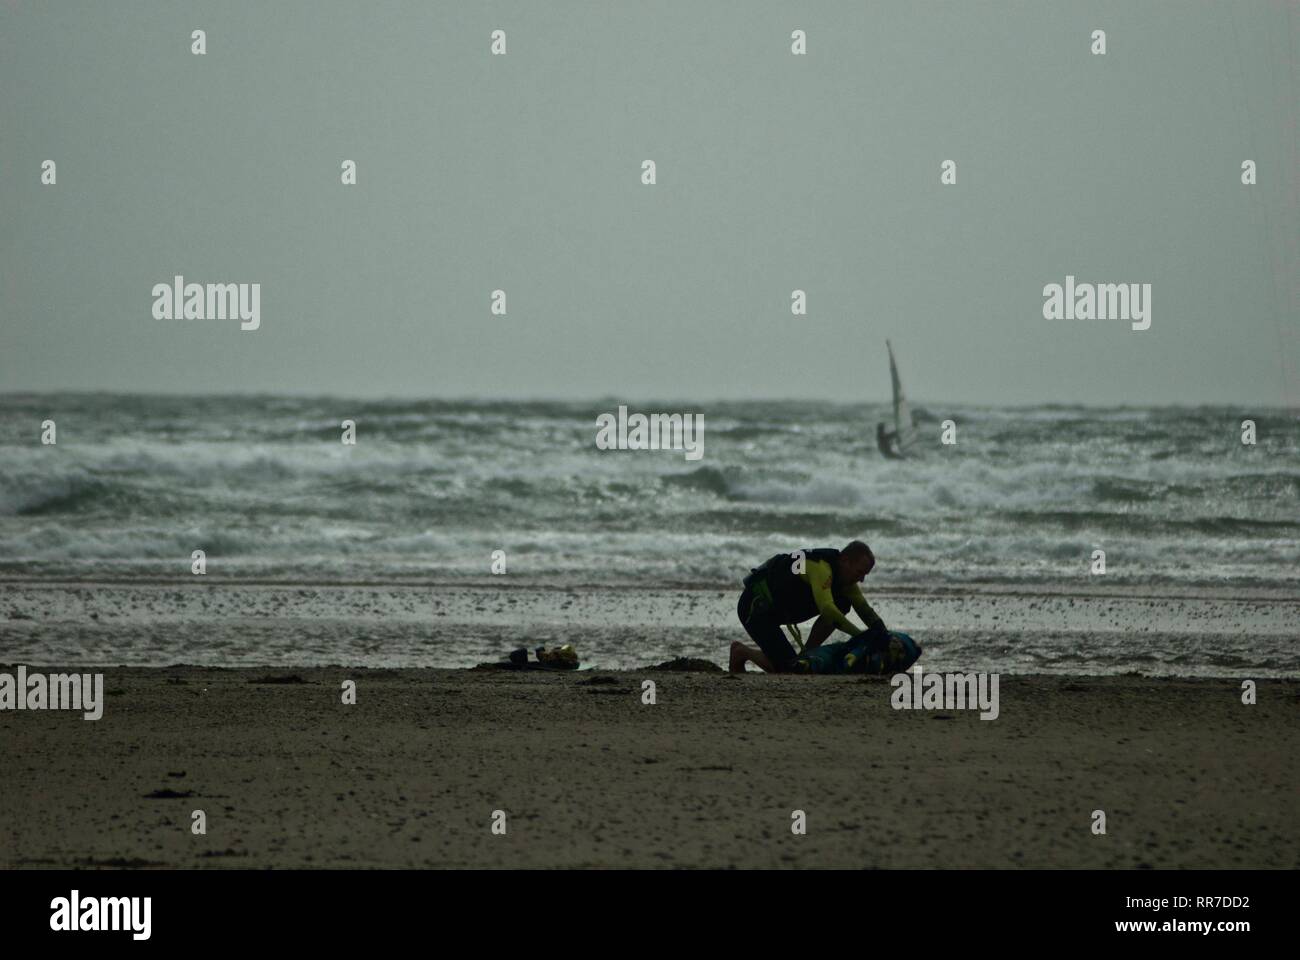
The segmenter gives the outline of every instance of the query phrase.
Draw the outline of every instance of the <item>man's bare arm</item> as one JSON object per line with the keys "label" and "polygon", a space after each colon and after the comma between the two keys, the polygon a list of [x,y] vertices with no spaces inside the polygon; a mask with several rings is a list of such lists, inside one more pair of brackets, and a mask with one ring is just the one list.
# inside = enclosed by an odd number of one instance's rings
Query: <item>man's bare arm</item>
{"label": "man's bare arm", "polygon": [[866,601],[859,587],[856,584],[849,588],[847,592],[853,608],[869,630],[883,631],[885,627],[882,620]]}

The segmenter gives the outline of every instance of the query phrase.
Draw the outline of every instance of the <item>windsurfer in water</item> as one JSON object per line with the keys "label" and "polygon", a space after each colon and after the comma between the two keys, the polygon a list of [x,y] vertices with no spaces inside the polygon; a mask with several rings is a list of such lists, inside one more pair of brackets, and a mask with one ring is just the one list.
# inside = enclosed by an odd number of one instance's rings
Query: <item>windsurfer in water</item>
{"label": "windsurfer in water", "polygon": [[901,452],[897,448],[897,431],[888,430],[884,423],[880,422],[877,426],[876,436],[878,447],[883,456],[890,459],[903,459]]}

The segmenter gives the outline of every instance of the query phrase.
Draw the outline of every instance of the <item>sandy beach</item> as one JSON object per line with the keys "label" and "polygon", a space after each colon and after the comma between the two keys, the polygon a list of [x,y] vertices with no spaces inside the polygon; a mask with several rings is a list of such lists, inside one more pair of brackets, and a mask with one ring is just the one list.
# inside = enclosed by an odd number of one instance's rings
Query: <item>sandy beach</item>
{"label": "sandy beach", "polygon": [[[5,770],[0,782],[0,868],[678,867],[1005,868],[1300,868],[1300,724],[1300,680],[1260,680],[1257,706],[1242,706],[1238,680],[1119,677],[1002,676],[999,719],[984,722],[973,710],[892,710],[888,680],[851,677],[778,677],[636,670],[553,674],[462,670],[250,669],[106,668],[104,718],[90,722],[70,712],[26,711],[0,714]],[[190,832],[194,809],[207,814],[207,835]],[[356,681],[357,704],[341,704],[341,684]],[[1096,809],[1107,812],[1106,836],[1090,831]],[[505,835],[491,832],[494,809],[506,813]],[[795,810],[806,814],[806,835],[790,831]],[[641,702],[645,680],[654,681],[656,704]]]}

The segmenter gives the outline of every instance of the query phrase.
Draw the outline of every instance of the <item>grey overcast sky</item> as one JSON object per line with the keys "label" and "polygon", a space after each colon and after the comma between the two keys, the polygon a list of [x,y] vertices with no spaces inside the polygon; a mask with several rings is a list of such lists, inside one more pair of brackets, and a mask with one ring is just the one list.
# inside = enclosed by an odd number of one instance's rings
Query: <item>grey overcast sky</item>
{"label": "grey overcast sky", "polygon": [[[884,338],[894,340],[910,394],[920,402],[1238,403],[1296,405],[1300,346],[1296,126],[1298,5],[1290,2],[719,2],[213,2],[0,2],[0,390],[334,393],[367,396],[888,399]],[[241,333],[237,321],[154,320],[151,288],[179,273],[189,281],[261,283],[261,330]],[[1123,320],[1044,320],[1042,288],[1070,274],[1082,281],[1152,283],[1152,328],[1134,333]],[[791,290],[808,292],[808,316],[791,316]],[[489,294],[506,290],[508,316],[490,315]],[[491,30],[506,30],[507,55],[489,55]],[[807,56],[790,54],[792,30],[807,31]],[[957,185],[940,185],[941,161],[957,162]],[[340,184],[342,161],[358,163],[358,185]],[[1258,163],[1258,185],[1241,185],[1241,162]],[[1106,30],[1107,55],[1090,54],[1092,30]],[[206,30],[207,55],[191,54],[191,30]],[[57,185],[40,185],[42,161],[57,162]],[[642,160],[656,161],[658,184],[640,184]]]}

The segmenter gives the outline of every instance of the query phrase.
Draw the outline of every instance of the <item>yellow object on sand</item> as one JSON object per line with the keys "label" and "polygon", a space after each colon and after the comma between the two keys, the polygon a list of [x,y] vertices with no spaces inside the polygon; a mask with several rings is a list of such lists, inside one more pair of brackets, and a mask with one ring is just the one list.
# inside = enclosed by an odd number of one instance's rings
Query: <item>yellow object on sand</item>
{"label": "yellow object on sand", "polygon": [[538,647],[537,658],[540,663],[563,667],[578,667],[579,659],[575,649],[571,644],[566,644],[560,647],[548,649]]}

